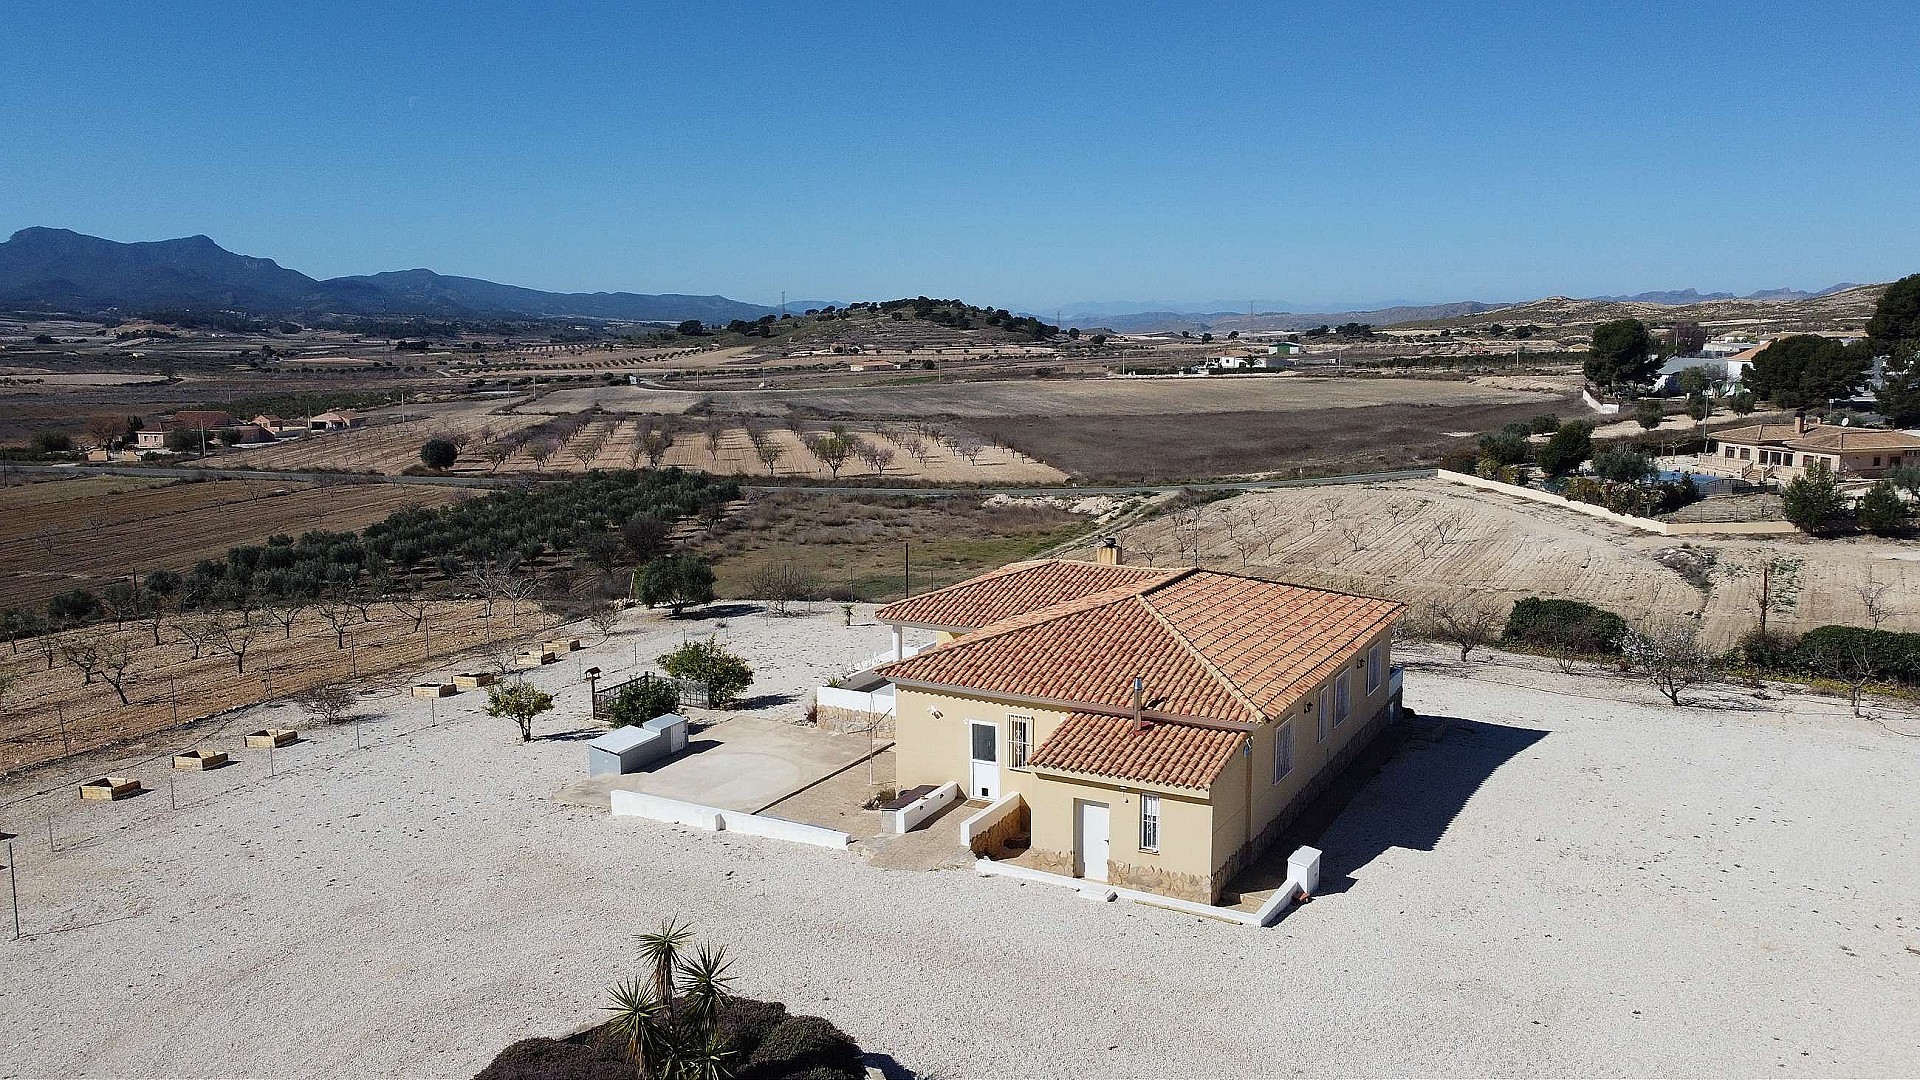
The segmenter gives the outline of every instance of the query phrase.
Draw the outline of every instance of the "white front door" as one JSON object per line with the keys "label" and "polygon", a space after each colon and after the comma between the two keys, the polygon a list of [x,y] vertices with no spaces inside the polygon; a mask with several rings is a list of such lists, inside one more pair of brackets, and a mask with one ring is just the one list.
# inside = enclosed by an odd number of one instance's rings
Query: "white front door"
{"label": "white front door", "polygon": [[969,798],[998,799],[1000,792],[1000,776],[997,752],[998,727],[994,724],[976,721],[969,721],[970,735]]}
{"label": "white front door", "polygon": [[1078,874],[1086,879],[1103,882],[1107,880],[1109,859],[1109,806],[1104,804],[1076,800],[1077,820],[1076,824],[1077,840],[1076,849],[1079,863]]}

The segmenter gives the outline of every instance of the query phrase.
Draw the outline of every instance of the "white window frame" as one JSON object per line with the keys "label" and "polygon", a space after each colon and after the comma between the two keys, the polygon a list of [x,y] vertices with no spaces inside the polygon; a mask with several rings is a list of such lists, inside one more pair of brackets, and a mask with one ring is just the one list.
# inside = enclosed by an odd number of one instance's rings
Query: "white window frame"
{"label": "white window frame", "polygon": [[1010,713],[1007,719],[1007,740],[1009,751],[1009,767],[1015,769],[1027,769],[1032,751],[1032,735],[1033,717]]}
{"label": "white window frame", "polygon": [[1147,852],[1159,852],[1160,814],[1160,798],[1157,794],[1143,793],[1140,796],[1140,828],[1139,832],[1140,850]]}
{"label": "white window frame", "polygon": [[1295,769],[1294,737],[1293,724],[1290,719],[1277,726],[1274,760],[1273,784],[1279,785]]}
{"label": "white window frame", "polygon": [[1315,705],[1316,721],[1316,740],[1323,743],[1331,732],[1331,695],[1328,687],[1322,686],[1317,692]]}
{"label": "white window frame", "polygon": [[1350,680],[1347,673],[1343,672],[1333,680],[1334,698],[1334,710],[1333,727],[1337,728],[1349,717],[1351,710]]}
{"label": "white window frame", "polygon": [[1377,692],[1381,685],[1383,664],[1382,659],[1382,646],[1376,643],[1367,652],[1367,692],[1369,696]]}

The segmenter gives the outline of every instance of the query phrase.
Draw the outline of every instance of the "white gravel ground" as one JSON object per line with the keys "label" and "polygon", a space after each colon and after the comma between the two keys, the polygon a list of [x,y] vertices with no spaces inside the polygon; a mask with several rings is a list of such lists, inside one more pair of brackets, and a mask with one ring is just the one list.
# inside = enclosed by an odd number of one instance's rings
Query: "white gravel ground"
{"label": "white gravel ground", "polygon": [[[337,729],[282,753],[275,778],[258,759],[184,783],[178,812],[161,792],[111,807],[69,808],[60,828],[84,840],[49,858],[17,806],[0,810],[0,827],[20,833],[24,942],[0,941],[0,1075],[470,1075],[507,1042],[592,1021],[608,984],[637,968],[631,934],[678,913],[733,949],[742,992],[827,1016],[869,1048],[924,1076],[1353,1074],[1538,1075],[1912,1075],[1920,1072],[1920,844],[1915,837],[1920,745],[1819,699],[1756,702],[1764,711],[1666,709],[1612,679],[1569,676],[1505,658],[1493,664],[1424,666],[1408,673],[1408,705],[1465,721],[1397,756],[1328,834],[1324,894],[1265,932],[961,872],[890,873],[847,854],[666,827],[555,804],[550,794],[581,771],[579,742],[514,743],[500,721],[463,719],[400,736],[423,712],[387,721],[368,751]],[[751,651],[792,648],[794,684],[832,649],[869,650],[877,631],[834,632],[837,611],[801,621],[736,620],[733,637]]]}

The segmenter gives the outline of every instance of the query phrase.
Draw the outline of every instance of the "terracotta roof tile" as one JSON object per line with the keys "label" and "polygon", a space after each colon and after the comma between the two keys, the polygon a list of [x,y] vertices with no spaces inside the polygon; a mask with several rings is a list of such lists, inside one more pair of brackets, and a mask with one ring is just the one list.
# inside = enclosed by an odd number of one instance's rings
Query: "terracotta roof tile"
{"label": "terracotta roof tile", "polygon": [[1200,789],[1208,789],[1246,737],[1242,732],[1169,721],[1150,721],[1144,724],[1129,717],[1076,712],[1070,715],[1033,754],[1028,764],[1037,769],[1064,771],[1139,782]]}
{"label": "terracotta roof tile", "polygon": [[1394,602],[1207,571],[1177,571],[1010,617],[911,658],[880,666],[879,673],[889,678],[1098,708],[1129,709],[1133,678],[1142,678],[1149,710],[1169,714],[1256,723],[1332,673],[1359,645],[1389,625],[1403,609]]}
{"label": "terracotta roof tile", "polygon": [[980,628],[1003,620],[1118,587],[1138,585],[1170,578],[1180,572],[1067,560],[1047,560],[1015,563],[946,588],[889,604],[878,610],[875,617],[881,621],[966,630]]}

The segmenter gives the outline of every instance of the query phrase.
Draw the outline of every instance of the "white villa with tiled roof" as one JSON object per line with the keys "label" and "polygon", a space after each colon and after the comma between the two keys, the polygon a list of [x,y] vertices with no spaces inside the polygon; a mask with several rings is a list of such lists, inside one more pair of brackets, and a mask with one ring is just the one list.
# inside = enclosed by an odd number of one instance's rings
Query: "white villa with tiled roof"
{"label": "white villa with tiled roof", "polygon": [[1034,868],[1212,904],[1235,873],[1276,840],[1310,797],[1386,723],[1398,699],[1390,652],[1390,629],[1404,609],[1396,602],[1198,570],[1122,566],[1111,542],[1098,562],[1055,560],[1021,563],[880,609],[878,618],[897,627],[936,631],[942,643],[877,669],[896,687],[896,770],[902,789],[957,783],[970,800],[1017,800],[1018,810],[977,843],[980,854],[1014,857]]}
{"label": "white villa with tiled roof", "polygon": [[1705,470],[1755,481],[1787,481],[1799,476],[1816,463],[1823,463],[1840,479],[1876,479],[1904,465],[1920,465],[1920,438],[1903,432],[1816,423],[1799,416],[1793,423],[1770,424],[1762,423],[1712,432],[1698,460]]}

